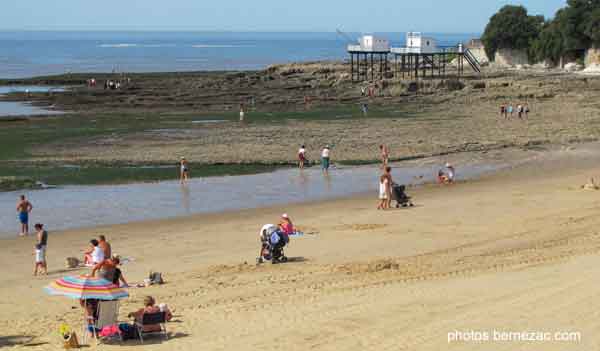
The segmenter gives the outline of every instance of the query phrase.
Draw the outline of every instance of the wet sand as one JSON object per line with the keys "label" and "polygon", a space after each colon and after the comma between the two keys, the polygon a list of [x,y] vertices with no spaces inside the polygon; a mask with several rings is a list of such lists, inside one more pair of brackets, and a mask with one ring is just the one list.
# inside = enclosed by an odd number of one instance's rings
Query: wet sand
{"label": "wet sand", "polygon": [[[101,346],[107,350],[151,349],[156,350],[307,350],[443,350],[593,350],[600,344],[598,332],[600,245],[599,193],[580,189],[590,176],[600,174],[598,148],[572,148],[492,176],[451,186],[427,186],[412,191],[417,207],[384,212],[376,211],[376,196],[361,196],[339,200],[193,216],[184,218],[83,229],[50,235],[48,254],[51,276],[31,279],[33,238],[3,240],[0,252],[0,265],[12,268],[3,272],[0,315],[0,346],[29,342],[31,350],[56,350],[59,346],[57,327],[63,320],[78,327],[82,313],[74,301],[43,295],[42,286],[68,272],[62,269],[64,257],[76,255],[84,246],[84,238],[106,233],[115,253],[136,259],[123,268],[128,281],[140,282],[150,270],[163,271],[167,285],[129,290],[132,296],[122,304],[121,318],[125,320],[127,312],[139,307],[144,296],[151,295],[173,307],[176,320],[167,326],[172,334],[170,341],[155,341],[144,347],[130,341],[123,346]],[[253,265],[258,247],[258,230],[263,223],[273,222],[285,210],[308,235],[293,240],[286,252],[293,262],[281,265]],[[580,332],[579,342],[554,341],[540,342],[448,342],[448,334],[457,331],[503,331]]]}

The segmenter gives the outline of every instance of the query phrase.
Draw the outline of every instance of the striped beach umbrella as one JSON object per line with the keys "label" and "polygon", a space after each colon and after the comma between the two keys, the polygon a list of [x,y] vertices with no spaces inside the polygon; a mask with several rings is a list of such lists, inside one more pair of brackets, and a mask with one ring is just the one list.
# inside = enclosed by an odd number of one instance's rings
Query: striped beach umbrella
{"label": "striped beach umbrella", "polygon": [[71,276],[64,277],[53,282],[43,289],[50,295],[59,295],[68,297],[74,299],[78,299],[87,300],[91,299],[106,300],[115,300],[129,296],[128,292],[105,279],[101,278],[82,275],[77,277]]}

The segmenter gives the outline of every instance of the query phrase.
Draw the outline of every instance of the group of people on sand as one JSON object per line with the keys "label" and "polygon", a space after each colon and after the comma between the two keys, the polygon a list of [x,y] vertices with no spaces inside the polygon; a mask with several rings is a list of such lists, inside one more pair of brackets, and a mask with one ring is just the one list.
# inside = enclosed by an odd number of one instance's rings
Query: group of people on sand
{"label": "group of people on sand", "polygon": [[[133,324],[123,323],[113,326],[108,326],[101,329],[95,329],[94,325],[99,315],[99,308],[100,300],[96,299],[92,299],[80,300],[80,305],[84,310],[88,325],[87,332],[99,335],[109,334],[113,332],[118,334],[124,339],[136,338],[136,327],[135,323],[142,325],[142,333],[162,331],[160,324],[142,324],[144,315],[148,314],[165,313],[165,321],[172,321],[173,315],[168,306],[164,303],[158,304],[152,296],[145,296],[143,300],[143,307],[127,314],[133,320]],[[112,328],[118,328],[118,331],[112,330]]]}
{"label": "group of people on sand", "polygon": [[379,203],[377,209],[382,210],[390,209],[392,200],[392,192],[393,180],[391,174],[391,166],[385,166],[382,174],[379,179]]}
{"label": "group of people on sand", "polygon": [[93,277],[97,275],[102,278],[122,287],[129,287],[120,268],[121,261],[119,256],[113,255],[112,248],[104,235],[99,235],[97,239],[90,240],[88,249],[84,250],[84,264],[89,267],[92,267],[91,276]]}
{"label": "group of people on sand", "polygon": [[516,112],[518,118],[522,119],[524,118],[528,118],[529,113],[530,109],[527,103],[523,104],[518,104],[515,106],[509,103],[505,103],[500,106],[500,116],[506,119],[513,117]]}

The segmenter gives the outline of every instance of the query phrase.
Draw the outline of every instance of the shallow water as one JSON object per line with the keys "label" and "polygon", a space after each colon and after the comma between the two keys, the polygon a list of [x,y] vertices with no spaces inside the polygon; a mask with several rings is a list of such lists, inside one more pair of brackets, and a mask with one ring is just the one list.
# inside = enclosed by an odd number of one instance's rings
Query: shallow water
{"label": "shallow water", "polygon": [[[40,115],[51,115],[60,114],[63,112],[59,111],[49,110],[34,106],[24,102],[0,101],[0,118],[5,117]],[[0,95],[12,93],[20,93],[27,92],[36,93],[43,92],[41,93],[50,92],[61,92],[65,91],[65,87],[53,86],[22,86],[0,86]]]}
{"label": "shallow water", "polygon": [[53,115],[62,114],[62,111],[49,110],[34,106],[27,103],[7,101],[0,101],[0,119],[4,117],[30,116],[47,115]]}
{"label": "shallow water", "polygon": [[[42,221],[49,230],[58,230],[182,216],[192,214],[261,207],[282,204],[281,212],[285,211],[285,204],[343,197],[372,191],[375,205],[378,186],[379,168],[375,165],[332,169],[326,177],[317,166],[303,170],[287,169],[263,174],[192,179],[185,187],[176,181],[136,184],[100,186],[68,186],[52,189],[28,191],[27,195],[34,207],[30,218],[31,224]],[[18,230],[18,223],[14,208],[18,197],[23,191],[0,193],[0,238],[14,237]],[[421,165],[403,166],[392,171],[396,183],[414,184],[432,180],[439,166],[436,161]],[[459,167],[458,179],[472,178],[504,167],[502,163],[492,164],[477,163]]]}
{"label": "shallow water", "polygon": [[66,88],[59,86],[37,86],[33,85],[33,86],[18,85],[16,86],[0,86],[0,95],[4,94],[15,93],[21,93],[26,92],[37,93],[42,92],[40,93],[53,92],[64,92]]}

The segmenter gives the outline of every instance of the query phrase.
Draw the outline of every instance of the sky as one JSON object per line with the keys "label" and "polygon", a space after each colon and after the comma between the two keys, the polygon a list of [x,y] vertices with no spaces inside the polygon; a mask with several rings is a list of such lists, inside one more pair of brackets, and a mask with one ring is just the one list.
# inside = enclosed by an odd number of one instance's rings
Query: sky
{"label": "sky", "polygon": [[276,31],[333,32],[338,28],[350,32],[397,32],[412,31],[458,33],[481,33],[491,16],[502,6],[508,4],[517,4],[526,6],[530,13],[552,17],[557,9],[565,5],[566,0],[524,0],[520,1],[472,0],[307,0],[294,1],[283,0],[2,0],[0,6],[0,30],[196,30],[219,31]]}

